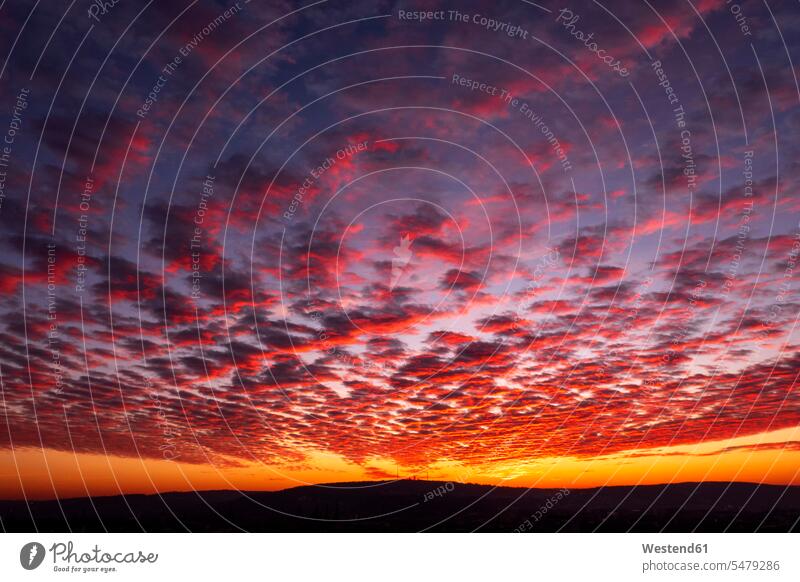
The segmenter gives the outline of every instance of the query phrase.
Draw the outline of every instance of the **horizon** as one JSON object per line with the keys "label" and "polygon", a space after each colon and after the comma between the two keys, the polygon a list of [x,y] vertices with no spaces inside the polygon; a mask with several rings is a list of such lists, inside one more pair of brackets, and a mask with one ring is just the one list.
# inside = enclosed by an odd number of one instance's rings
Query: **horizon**
{"label": "horizon", "polygon": [[[0,502],[56,502],[103,499],[132,496],[159,497],[173,495],[218,493],[239,493],[244,494],[279,493],[301,488],[346,489],[345,485],[364,485],[353,489],[369,489],[381,485],[391,485],[405,482],[427,484],[452,484],[456,486],[466,486],[483,487],[491,489],[509,489],[531,491],[557,491],[565,489],[556,487],[527,487],[518,485],[492,484],[421,479],[410,477],[396,479],[371,481],[317,483],[311,484],[299,484],[280,489],[253,489],[249,490],[233,489],[202,489],[170,490],[155,492],[138,492],[134,491],[117,494],[84,496],[80,497],[0,498]],[[635,485],[605,485],[569,488],[570,491],[588,491],[604,489],[629,489],[688,486],[731,486],[735,485],[792,489],[797,488],[800,492],[800,485],[786,485],[778,483],[743,481],[705,481],[701,482],[685,481],[662,483],[651,483]]]}
{"label": "horizon", "polygon": [[[525,476],[504,479],[480,475],[464,468],[451,472],[451,478],[441,475],[424,480],[537,489],[557,489],[563,487],[574,489],[588,489],[604,487],[631,487],[647,485],[667,485],[681,483],[757,483],[776,486],[800,486],[800,466],[790,459],[800,459],[797,452],[786,450],[785,442],[797,442],[800,431],[800,427],[771,436],[776,440],[738,445],[744,452],[716,455],[712,452],[731,448],[727,441],[674,448],[685,453],[679,457],[674,450],[665,455],[673,464],[697,462],[698,457],[718,467],[721,462],[731,467],[753,466],[757,469],[744,475],[742,469],[732,469],[722,475],[735,475],[734,479],[719,478],[698,480],[692,478],[694,470],[669,470],[668,477],[647,476],[665,456],[664,451],[655,451],[644,457],[650,465],[647,471],[635,471],[629,481],[608,479],[606,475],[589,478],[582,477],[593,463],[603,463],[595,459],[584,460],[582,472],[567,479],[546,480],[546,476],[529,482]],[[87,492],[84,484],[75,482],[85,472],[79,468],[78,455],[64,452],[62,462],[50,464],[59,468],[61,481],[64,482],[65,459],[75,461],[73,482],[66,481],[55,488],[62,494],[56,494],[46,486],[43,490],[28,490],[27,499],[48,500],[131,494],[165,494],[171,492],[212,491],[280,491],[297,487],[332,484],[338,481],[303,482],[287,475],[276,485],[257,487],[261,475],[239,481],[229,481],[227,476],[218,475],[217,484],[226,483],[226,487],[209,485],[198,489],[199,478],[186,476],[180,466],[170,463],[171,467],[185,479],[183,488],[171,489],[169,485],[159,487],[153,480],[160,472],[148,467],[143,459],[128,459],[124,461],[138,465],[139,479],[130,487],[117,488],[120,476],[136,474],[129,465],[126,470],[106,471],[103,485]],[[772,476],[763,469],[764,457],[775,467],[777,459],[785,461],[787,454],[789,471]],[[0,483],[0,500],[21,500],[26,498],[21,489],[17,495],[8,495],[10,482]],[[118,461],[103,455],[96,455],[92,473],[97,479],[101,473],[97,467]],[[398,480],[391,476],[376,480],[367,479],[362,471],[362,479],[344,479],[337,482],[381,482]],[[617,460],[637,458],[638,451],[628,451]],[[565,460],[556,458],[552,463],[556,469]],[[415,475],[401,475],[399,480],[410,479]],[[174,483],[177,476],[173,475],[168,483]],[[465,476],[476,481],[461,481]],[[17,460],[26,458],[18,452]],[[788,480],[780,475],[791,476]]]}

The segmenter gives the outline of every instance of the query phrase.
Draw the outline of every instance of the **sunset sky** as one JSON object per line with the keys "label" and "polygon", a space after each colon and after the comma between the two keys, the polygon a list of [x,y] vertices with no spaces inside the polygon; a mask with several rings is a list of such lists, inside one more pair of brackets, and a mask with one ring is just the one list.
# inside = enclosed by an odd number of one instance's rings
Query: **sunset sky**
{"label": "sunset sky", "polygon": [[304,484],[409,477],[547,487],[730,480],[800,485],[800,193],[800,87],[800,13],[796,0],[504,2],[201,0],[111,3],[13,0],[0,4],[0,387],[0,499],[203,489],[277,489]]}

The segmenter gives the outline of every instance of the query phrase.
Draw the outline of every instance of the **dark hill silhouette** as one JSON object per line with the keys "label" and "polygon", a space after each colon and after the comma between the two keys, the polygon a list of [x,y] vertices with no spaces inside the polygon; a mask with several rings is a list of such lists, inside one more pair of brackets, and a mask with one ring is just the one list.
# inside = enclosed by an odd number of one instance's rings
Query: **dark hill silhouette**
{"label": "dark hill silhouette", "polygon": [[0,501],[0,522],[6,531],[76,532],[185,531],[343,532],[347,531],[392,532],[425,531],[534,531],[609,532],[632,531],[648,532],[731,531],[797,531],[800,514],[800,488],[742,483],[694,483],[570,490],[567,496],[555,489],[532,489],[412,480],[348,483],[297,487],[275,492],[214,491],[68,499],[59,501]]}

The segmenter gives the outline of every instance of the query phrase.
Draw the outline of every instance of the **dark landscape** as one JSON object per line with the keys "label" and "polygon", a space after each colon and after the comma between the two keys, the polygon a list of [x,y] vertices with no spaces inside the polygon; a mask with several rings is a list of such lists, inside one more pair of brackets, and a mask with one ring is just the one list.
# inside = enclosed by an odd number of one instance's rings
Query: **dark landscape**
{"label": "dark landscape", "polygon": [[746,483],[694,483],[570,490],[532,489],[411,480],[304,486],[273,492],[213,491],[68,499],[59,501],[0,501],[0,520],[6,532],[236,532],[426,532],[511,532],[515,531],[562,532],[778,532],[797,531],[800,514],[800,488]]}

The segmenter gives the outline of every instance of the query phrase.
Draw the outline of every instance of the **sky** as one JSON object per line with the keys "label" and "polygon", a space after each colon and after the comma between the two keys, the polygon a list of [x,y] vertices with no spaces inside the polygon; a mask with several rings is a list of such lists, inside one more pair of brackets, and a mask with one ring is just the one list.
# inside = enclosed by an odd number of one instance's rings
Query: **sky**
{"label": "sky", "polygon": [[524,486],[591,486],[688,481],[743,481],[800,485],[800,350],[798,286],[800,247],[800,86],[800,11],[793,0],[612,2],[265,1],[86,2],[9,0],[0,5],[0,470],[0,498],[40,498],[200,489],[277,489],[304,484],[411,477]]}

